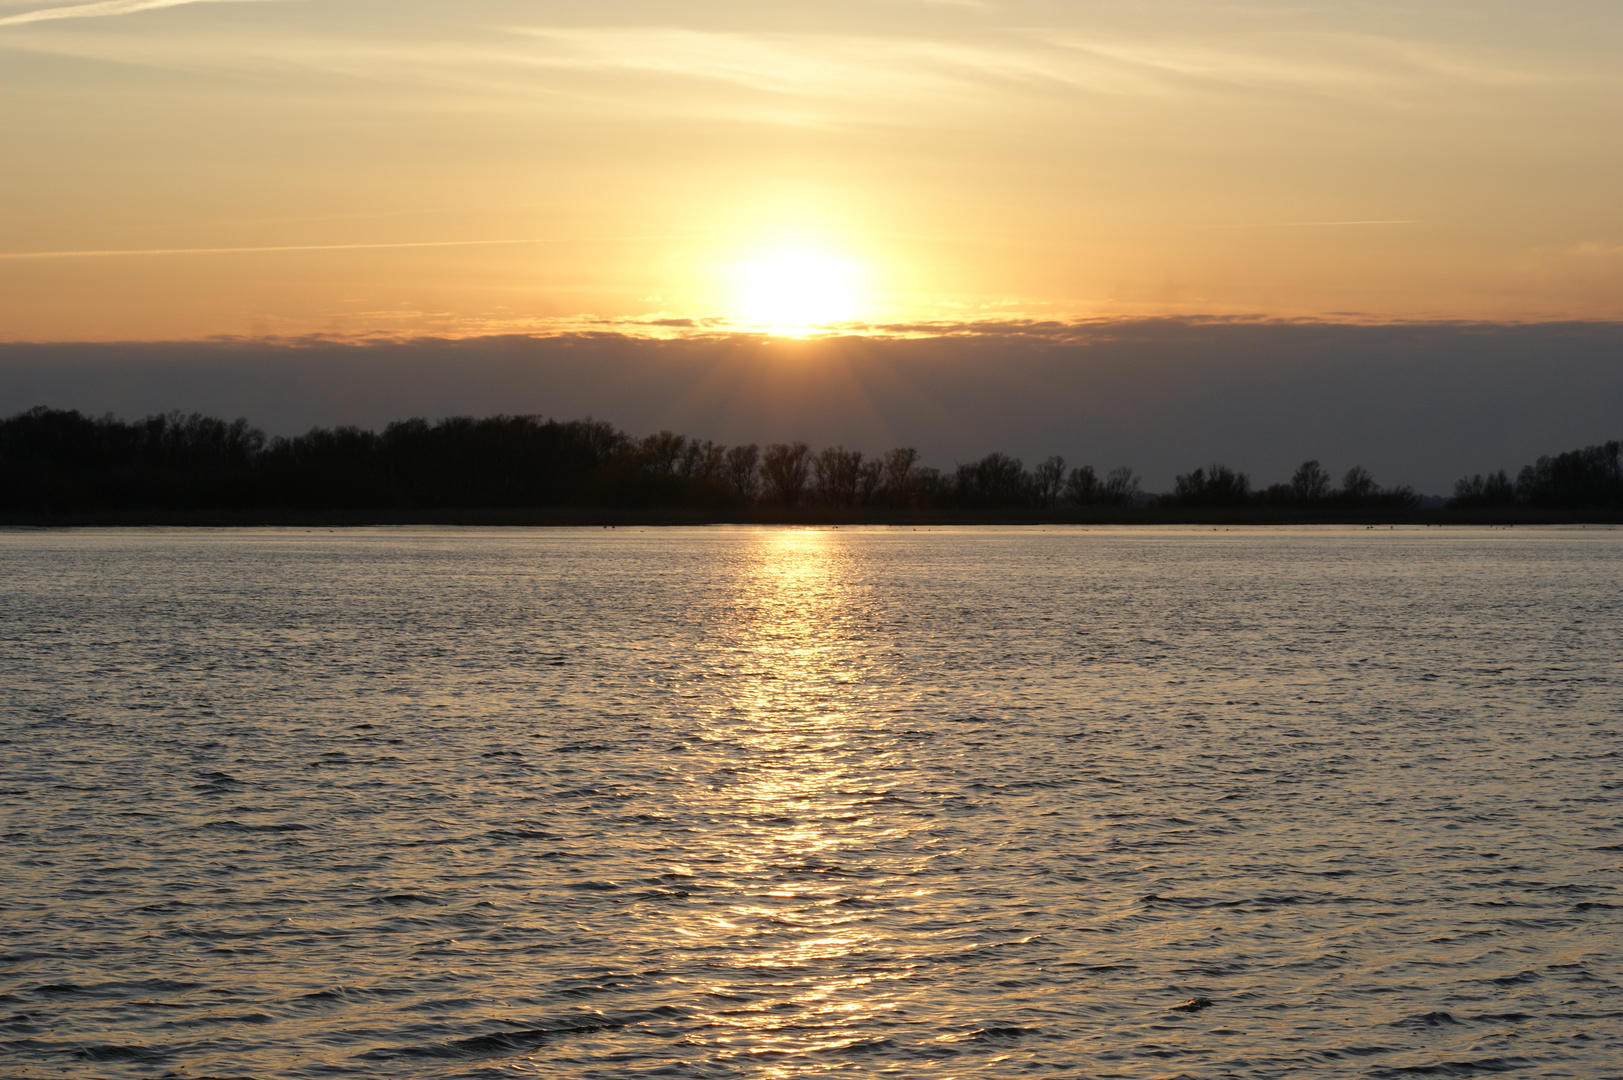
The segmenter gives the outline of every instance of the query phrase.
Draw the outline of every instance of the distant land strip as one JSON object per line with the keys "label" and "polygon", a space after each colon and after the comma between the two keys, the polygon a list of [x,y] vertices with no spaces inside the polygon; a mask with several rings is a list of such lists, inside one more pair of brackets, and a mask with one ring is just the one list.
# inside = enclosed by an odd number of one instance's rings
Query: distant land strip
{"label": "distant land strip", "polygon": [[40,530],[94,528],[260,528],[321,529],[378,527],[645,528],[718,526],[869,527],[920,529],[977,526],[1006,527],[1210,527],[1213,531],[1251,527],[1361,527],[1365,528],[1486,526],[1504,528],[1544,526],[1569,526],[1623,529],[1623,511],[1522,508],[1464,509],[1444,506],[1439,508],[1314,513],[1252,508],[1207,509],[1167,507],[1091,509],[947,511],[909,510],[862,512],[806,507],[790,509],[754,508],[726,511],[675,507],[397,508],[310,510],[267,508],[248,510],[118,510],[65,513],[20,513],[0,511],[0,530]]}
{"label": "distant land strip", "polygon": [[442,524],[604,525],[717,523],[946,525],[963,524],[1506,524],[1623,522],[1623,443],[1614,441],[1539,458],[1512,478],[1504,470],[1460,478],[1450,499],[1423,501],[1409,486],[1385,487],[1358,465],[1336,480],[1315,460],[1304,461],[1287,480],[1256,488],[1247,474],[1215,462],[1178,475],[1170,492],[1146,493],[1131,467],[1105,473],[1052,456],[1032,467],[999,451],[947,471],[924,465],[917,450],[902,446],[872,457],[837,445],[816,451],[803,442],[726,446],[665,431],[637,438],[606,422],[509,415],[398,420],[379,432],[344,426],[271,439],[245,421],[169,413],[132,422],[39,406],[0,421],[0,525],[279,525]]}

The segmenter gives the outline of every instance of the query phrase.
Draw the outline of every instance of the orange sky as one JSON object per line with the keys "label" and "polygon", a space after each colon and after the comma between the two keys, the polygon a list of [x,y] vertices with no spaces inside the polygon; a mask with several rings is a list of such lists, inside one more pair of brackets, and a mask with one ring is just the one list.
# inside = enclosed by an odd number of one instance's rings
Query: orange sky
{"label": "orange sky", "polygon": [[1623,318],[1623,86],[1623,9],[1611,0],[1330,5],[869,0],[862,3],[535,4],[510,0],[182,2],[0,0],[0,340],[192,339],[216,335],[462,335],[696,319],[797,331],[823,321],[900,324],[1024,316],[1072,318],[1184,314],[1363,319]]}

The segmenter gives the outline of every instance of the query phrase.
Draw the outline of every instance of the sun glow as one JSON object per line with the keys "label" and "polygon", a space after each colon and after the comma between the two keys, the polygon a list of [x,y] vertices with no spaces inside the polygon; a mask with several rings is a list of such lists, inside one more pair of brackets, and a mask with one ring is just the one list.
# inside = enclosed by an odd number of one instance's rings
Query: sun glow
{"label": "sun glow", "polygon": [[735,305],[738,319],[750,327],[788,335],[799,335],[855,319],[859,311],[857,267],[850,261],[818,253],[802,252],[780,252],[739,266]]}

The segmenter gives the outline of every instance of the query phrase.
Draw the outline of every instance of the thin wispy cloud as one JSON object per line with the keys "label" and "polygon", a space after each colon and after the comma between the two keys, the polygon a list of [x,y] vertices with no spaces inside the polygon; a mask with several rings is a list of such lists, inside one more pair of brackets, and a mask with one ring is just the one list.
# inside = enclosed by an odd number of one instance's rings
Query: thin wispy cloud
{"label": "thin wispy cloud", "polygon": [[516,27],[515,32],[551,46],[533,60],[546,67],[632,71],[726,82],[772,92],[863,93],[880,86],[920,90],[945,80],[992,78],[1009,82],[1046,83],[1101,90],[1148,89],[1150,82],[1189,81],[1267,88],[1349,91],[1448,83],[1477,87],[1531,85],[1582,76],[1534,69],[1485,51],[1365,34],[1311,32],[1240,35],[1225,41],[1041,31],[1009,31],[975,42],[956,36],[884,36],[836,34],[718,32],[677,27],[622,26],[618,27]]}
{"label": "thin wispy cloud", "polygon": [[659,234],[653,235],[564,238],[523,238],[281,245],[269,245],[126,249],[93,249],[23,252],[0,252],[1,261],[95,258],[146,257],[204,255],[338,252],[376,250],[551,245],[578,243],[600,243],[643,242],[686,238],[686,234]]}
{"label": "thin wispy cloud", "polygon": [[[1087,57],[1111,61],[1171,80],[1262,91],[1283,91],[1357,97],[1374,94],[1411,92],[1448,85],[1470,88],[1529,86],[1558,80],[1554,73],[1515,64],[1503,57],[1416,41],[1384,38],[1370,34],[1312,33],[1241,35],[1225,41],[1088,37],[1060,33],[1049,39],[1052,44]],[[1583,78],[1582,72],[1568,71],[1560,79]]]}
{"label": "thin wispy cloud", "polygon": [[0,18],[0,27],[64,19],[111,17],[198,3],[247,2],[252,0],[97,0],[95,2],[37,9]]}
{"label": "thin wispy cloud", "polygon": [[529,62],[541,67],[587,71],[620,71],[724,83],[770,93],[833,97],[907,96],[932,95],[981,77],[1010,81],[1045,80],[1069,81],[1066,73],[1053,71],[1025,45],[996,47],[922,38],[887,38],[857,35],[724,33],[672,27],[560,28],[518,28],[514,32],[542,44],[546,50],[532,55]]}
{"label": "thin wispy cloud", "polygon": [[560,243],[565,241],[550,239],[501,239],[497,240],[470,240],[332,244],[173,248],[76,250],[0,253],[0,260],[99,258],[302,252],[311,252],[401,249],[527,245]]}
{"label": "thin wispy cloud", "polygon": [[[664,114],[745,116],[768,121],[808,122],[807,104],[823,102],[822,120],[850,114],[849,103],[862,102],[858,117],[872,120],[874,103],[938,105],[947,99],[982,109],[1014,96],[1090,91],[1107,95],[1159,94],[1150,73],[1109,59],[1084,57],[1020,37],[975,43],[920,36],[719,32],[673,27],[514,27],[494,35],[467,27],[465,36],[430,43],[407,39],[366,40],[270,31],[244,37],[219,33],[109,40],[87,35],[32,45],[53,53],[198,72],[300,71],[370,83],[389,83],[455,94],[458,101],[491,103],[541,100],[571,108],[634,109],[638,116]],[[646,83],[653,79],[688,84],[683,91],[650,98]]]}
{"label": "thin wispy cloud", "polygon": [[[1368,104],[1403,104],[1442,87],[1527,86],[1557,77],[1488,52],[1364,34],[1302,33],[1243,34],[1220,40],[1007,27],[971,38],[943,27],[906,35],[824,32],[719,31],[674,25],[560,26],[453,26],[433,42],[384,33],[372,38],[258,32],[248,36],[210,35],[144,40],[53,42],[38,47],[67,54],[198,70],[276,68],[310,71],[368,81],[418,85],[491,99],[563,93],[574,104],[632,102],[639,112],[713,112],[719,90],[736,109],[745,106],[739,90],[756,97],[825,102],[837,110],[850,101],[939,104],[946,97],[982,108],[1000,101],[1084,94],[1165,99],[1222,88],[1338,96]],[[99,0],[0,17],[0,27],[46,20],[120,15],[194,3],[253,2],[249,0]],[[695,92],[650,101],[646,88],[622,77],[687,81]],[[1560,78],[1581,80],[1585,73],[1571,70]]]}
{"label": "thin wispy cloud", "polygon": [[1251,223],[1207,226],[1211,229],[1259,229],[1326,228],[1372,226],[1387,226],[1421,224],[1420,219],[1376,219],[1374,220],[1337,220]]}
{"label": "thin wispy cloud", "polygon": [[1623,256],[1623,244],[1609,244],[1597,242],[1585,242],[1571,248],[1569,253],[1574,255],[1592,257],[1616,257]]}

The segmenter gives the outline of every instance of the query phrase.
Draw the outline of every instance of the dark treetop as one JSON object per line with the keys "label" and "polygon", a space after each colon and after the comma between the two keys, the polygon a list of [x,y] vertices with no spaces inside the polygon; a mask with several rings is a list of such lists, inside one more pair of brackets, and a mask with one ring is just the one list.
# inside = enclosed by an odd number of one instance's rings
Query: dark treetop
{"label": "dark treetop", "polygon": [[[377,432],[347,426],[272,439],[246,422],[172,413],[130,422],[38,407],[0,422],[0,512],[15,518],[149,511],[383,511],[564,508],[685,509],[712,516],[814,510],[826,518],[905,512],[970,516],[1014,511],[1038,516],[1085,510],[1232,511],[1313,516],[1413,511],[1420,501],[1409,487],[1385,488],[1357,465],[1336,484],[1318,461],[1306,461],[1288,481],[1254,489],[1247,474],[1218,463],[1178,476],[1171,493],[1144,494],[1132,469],[1120,466],[1101,476],[1092,466],[1069,467],[1056,455],[1031,468],[1001,451],[947,470],[921,465],[916,449],[899,447],[874,457],[838,446],[815,451],[803,442],[729,447],[664,431],[637,439],[604,421],[515,416],[398,421]],[[1618,441],[1539,459],[1512,481],[1504,471],[1460,479],[1449,507],[1459,510],[1506,508],[1616,511],[1623,508],[1623,458]]]}

